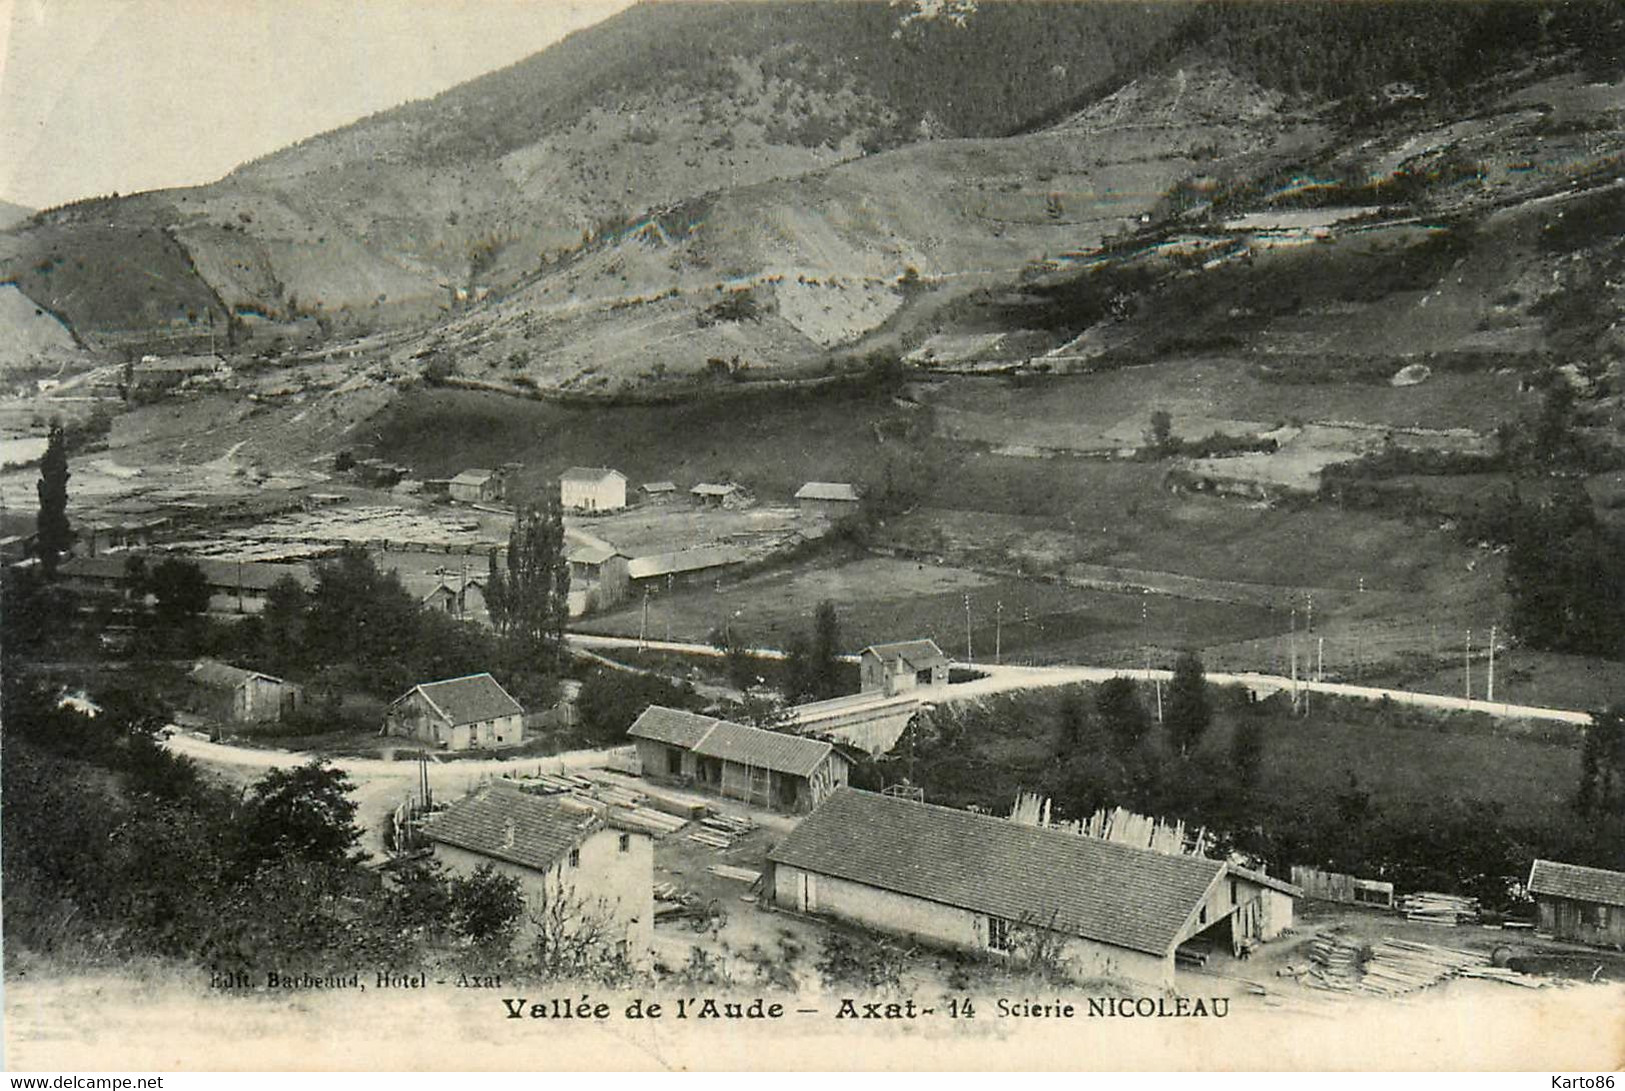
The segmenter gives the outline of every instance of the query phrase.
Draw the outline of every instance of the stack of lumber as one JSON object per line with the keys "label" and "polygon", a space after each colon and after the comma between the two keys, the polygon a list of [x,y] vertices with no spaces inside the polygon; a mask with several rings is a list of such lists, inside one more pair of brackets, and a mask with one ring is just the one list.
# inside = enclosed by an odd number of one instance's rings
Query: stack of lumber
{"label": "stack of lumber", "polygon": [[1462,923],[1475,923],[1481,918],[1478,899],[1455,895],[1432,892],[1418,892],[1403,896],[1398,901],[1398,908],[1405,913],[1408,920],[1448,926],[1455,926]]}
{"label": "stack of lumber", "polygon": [[711,865],[706,869],[711,873],[725,878],[752,884],[760,880],[762,872],[754,870],[728,865]]}
{"label": "stack of lumber", "polygon": [[1358,945],[1330,933],[1321,933],[1316,935],[1309,945],[1309,957],[1313,966],[1301,980],[1310,987],[1327,991],[1350,992],[1357,987],[1360,975],[1360,950]]}
{"label": "stack of lumber", "polygon": [[621,786],[609,784],[597,784],[591,791],[592,797],[619,808],[635,808],[643,806],[644,798],[641,794]]}
{"label": "stack of lumber", "polygon": [[646,806],[657,810],[682,817],[686,820],[698,820],[705,817],[708,812],[708,807],[704,802],[655,792],[647,792]]}
{"label": "stack of lumber", "polygon": [[666,902],[680,902],[683,894],[675,884],[668,882],[662,882],[653,885],[652,890],[656,900]]}
{"label": "stack of lumber", "polygon": [[737,838],[755,829],[755,824],[748,818],[717,813],[704,818],[700,821],[699,828],[688,835],[689,839],[714,848],[723,849],[731,848]]}
{"label": "stack of lumber", "polygon": [[537,775],[515,782],[524,790],[543,794],[567,792],[591,792],[593,783],[582,777],[567,773],[551,774],[538,771]]}
{"label": "stack of lumber", "polygon": [[1458,971],[1458,976],[1469,978],[1500,981],[1506,984],[1530,988],[1545,988],[1555,983],[1550,980],[1523,974],[1509,968],[1487,965],[1467,967]]}
{"label": "stack of lumber", "polygon": [[617,807],[614,813],[615,823],[649,833],[653,836],[660,837],[673,833],[687,825],[687,821],[683,818],[641,806]]}
{"label": "stack of lumber", "polygon": [[1485,954],[1403,940],[1387,939],[1373,945],[1371,956],[1366,962],[1361,986],[1366,991],[1388,996],[1396,996],[1432,986],[1445,979],[1467,970],[1487,967],[1491,959]]}

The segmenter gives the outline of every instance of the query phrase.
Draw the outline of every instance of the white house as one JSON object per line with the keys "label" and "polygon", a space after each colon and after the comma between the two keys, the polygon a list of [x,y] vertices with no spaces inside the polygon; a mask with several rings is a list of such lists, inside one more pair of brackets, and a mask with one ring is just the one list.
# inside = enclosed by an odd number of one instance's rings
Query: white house
{"label": "white house", "polygon": [[560,480],[561,505],[568,510],[587,512],[616,511],[626,507],[627,476],[610,468],[572,467],[562,474]]}
{"label": "white house", "polygon": [[620,944],[633,967],[646,967],[651,957],[654,917],[652,840],[647,831],[617,824],[612,808],[568,794],[535,795],[500,781],[484,785],[426,823],[423,833],[434,846],[434,857],[452,872],[466,876],[484,864],[519,881],[528,906],[521,919],[521,937],[536,932],[535,916],[546,906],[562,906],[567,928],[594,926],[603,930],[602,943]]}
{"label": "white house", "polygon": [[1047,935],[1059,941],[1058,957],[1065,971],[1076,978],[1111,977],[1167,989],[1174,985],[1175,949],[1195,937],[1236,944],[1273,939],[1291,926],[1297,887],[1219,860],[1161,853],[1067,831],[842,787],[769,852],[772,904],[798,912],[828,916],[930,945],[999,957],[1020,956],[1032,938]]}
{"label": "white house", "polygon": [[513,746],[524,742],[523,709],[487,672],[469,676],[417,685],[390,705],[385,714],[383,734],[405,736],[448,750]]}

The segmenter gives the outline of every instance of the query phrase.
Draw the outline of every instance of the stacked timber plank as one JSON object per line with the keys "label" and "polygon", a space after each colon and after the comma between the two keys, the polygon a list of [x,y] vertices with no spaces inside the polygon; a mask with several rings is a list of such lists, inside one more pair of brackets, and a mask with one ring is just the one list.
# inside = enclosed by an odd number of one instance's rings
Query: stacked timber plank
{"label": "stacked timber plank", "polygon": [[513,781],[517,785],[523,790],[541,794],[565,792],[590,793],[594,787],[593,782],[583,777],[568,773],[549,774],[538,771],[535,776]]}
{"label": "stacked timber plank", "polygon": [[1388,996],[1396,996],[1430,987],[1465,970],[1488,966],[1491,960],[1484,954],[1411,941],[1388,939],[1373,945],[1371,957],[1366,962],[1361,986],[1365,991]]}
{"label": "stacked timber plank", "polygon": [[1447,926],[1454,926],[1464,923],[1476,923],[1480,918],[1480,907],[1477,899],[1456,895],[1432,892],[1419,892],[1405,895],[1398,900],[1398,908],[1405,913],[1408,920]]}
{"label": "stacked timber plank", "polygon": [[700,819],[699,828],[689,833],[689,839],[716,849],[730,849],[737,839],[755,828],[755,824],[750,819],[719,813]]}
{"label": "stacked timber plank", "polygon": [[1318,933],[1309,945],[1309,959],[1313,965],[1308,974],[1301,978],[1305,985],[1323,991],[1352,992],[1359,986],[1361,949],[1358,944],[1345,940],[1331,933]]}
{"label": "stacked timber plank", "polygon": [[756,870],[728,865],[709,865],[707,869],[710,873],[732,880],[753,884],[761,879],[761,872]]}
{"label": "stacked timber plank", "polygon": [[657,838],[676,832],[688,824],[686,819],[642,806],[618,807],[613,812],[614,822],[648,833]]}

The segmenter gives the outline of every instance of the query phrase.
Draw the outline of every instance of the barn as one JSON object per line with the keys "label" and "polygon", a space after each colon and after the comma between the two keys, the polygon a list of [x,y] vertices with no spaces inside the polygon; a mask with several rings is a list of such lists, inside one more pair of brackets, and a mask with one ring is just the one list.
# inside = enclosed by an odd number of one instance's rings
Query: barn
{"label": "barn", "polygon": [[1558,939],[1598,946],[1625,948],[1625,873],[1538,859],[1533,864],[1527,887],[1537,904],[1537,928]]}
{"label": "barn", "polygon": [[305,694],[302,687],[270,675],[229,665],[212,659],[204,659],[195,664],[188,676],[194,687],[194,704],[198,711],[213,715],[218,719],[241,723],[278,722],[303,706]]}
{"label": "barn", "polygon": [[829,742],[769,731],[663,706],[649,706],[627,732],[634,739],[645,778],[671,781],[761,806],[789,812],[809,812],[834,791],[849,782],[852,761]]}
{"label": "barn", "polygon": [[609,543],[582,541],[568,545],[565,554],[570,573],[568,608],[569,616],[575,617],[598,610],[609,609],[627,598],[630,586],[629,559]]}
{"label": "barn", "polygon": [[799,510],[825,515],[831,518],[842,518],[857,512],[861,498],[854,486],[848,483],[822,482],[806,482],[794,495]]}
{"label": "barn", "polygon": [[560,476],[560,494],[562,506],[568,510],[586,512],[615,511],[626,507],[627,477],[618,471],[601,467],[571,467]]}
{"label": "barn", "polygon": [[410,737],[444,749],[455,750],[518,745],[524,741],[523,708],[487,672],[469,676],[417,685],[390,705],[386,712],[382,734]]}
{"label": "barn", "polygon": [[1058,958],[1074,978],[1107,977],[1172,988],[1177,947],[1199,935],[1242,941],[1272,940],[1291,925],[1294,886],[1204,857],[1166,854],[1074,833],[845,787],[837,791],[770,852],[767,887],[776,908],[829,917],[930,945],[998,958],[1022,955],[1037,935],[1059,938]]}
{"label": "barn", "polygon": [[451,499],[467,503],[491,502],[502,498],[502,479],[496,471],[484,469],[466,469],[450,480],[448,488]]}

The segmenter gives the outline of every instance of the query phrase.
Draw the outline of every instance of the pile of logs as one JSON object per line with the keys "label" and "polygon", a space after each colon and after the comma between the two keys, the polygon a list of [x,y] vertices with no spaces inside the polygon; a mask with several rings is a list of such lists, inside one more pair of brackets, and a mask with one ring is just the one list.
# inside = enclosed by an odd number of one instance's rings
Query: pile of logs
{"label": "pile of logs", "polygon": [[1347,993],[1360,992],[1389,997],[1400,996],[1433,986],[1453,976],[1499,981],[1528,988],[1543,988],[1547,982],[1491,965],[1491,958],[1483,953],[1399,939],[1381,939],[1362,949],[1358,944],[1329,933],[1319,933],[1309,945],[1310,971],[1299,979],[1307,986],[1324,991]]}
{"label": "pile of logs", "polygon": [[688,834],[689,839],[716,849],[727,849],[732,847],[736,839],[754,829],[755,825],[750,819],[742,817],[717,813],[700,820],[699,828]]}
{"label": "pile of logs", "polygon": [[1309,945],[1309,958],[1313,965],[1308,974],[1301,979],[1307,986],[1325,991],[1352,992],[1357,988],[1360,977],[1360,949],[1358,944],[1346,941],[1330,933],[1321,933],[1316,935]]}
{"label": "pile of logs", "polygon": [[1397,906],[1409,920],[1446,926],[1454,926],[1464,923],[1476,923],[1481,919],[1478,899],[1457,895],[1432,892],[1418,892],[1402,896],[1398,901]]}

